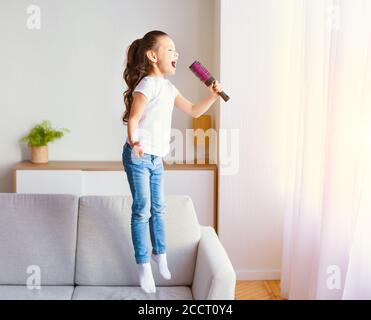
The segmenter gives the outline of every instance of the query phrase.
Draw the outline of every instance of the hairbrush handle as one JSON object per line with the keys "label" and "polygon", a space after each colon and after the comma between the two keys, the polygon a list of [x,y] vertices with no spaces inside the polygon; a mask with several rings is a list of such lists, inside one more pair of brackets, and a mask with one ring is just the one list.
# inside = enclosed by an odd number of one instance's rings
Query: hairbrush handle
{"label": "hairbrush handle", "polygon": [[[201,81],[205,83],[205,85],[209,87],[215,80],[215,78],[211,76],[207,69],[199,62],[195,60],[189,68],[200,80]],[[217,93],[222,97],[225,102],[226,102],[231,98],[223,91]]]}
{"label": "hairbrush handle", "polygon": [[226,103],[230,98],[224,91],[223,91],[222,91],[218,93],[223,99]]}

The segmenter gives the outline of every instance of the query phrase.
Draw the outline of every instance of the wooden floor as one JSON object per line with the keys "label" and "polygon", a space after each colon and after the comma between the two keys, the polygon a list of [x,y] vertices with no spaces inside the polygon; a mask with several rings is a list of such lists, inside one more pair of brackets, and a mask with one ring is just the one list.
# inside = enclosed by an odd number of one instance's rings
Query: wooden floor
{"label": "wooden floor", "polygon": [[280,296],[280,281],[278,280],[249,281],[242,280],[237,280],[236,286],[235,297],[236,300],[286,300]]}

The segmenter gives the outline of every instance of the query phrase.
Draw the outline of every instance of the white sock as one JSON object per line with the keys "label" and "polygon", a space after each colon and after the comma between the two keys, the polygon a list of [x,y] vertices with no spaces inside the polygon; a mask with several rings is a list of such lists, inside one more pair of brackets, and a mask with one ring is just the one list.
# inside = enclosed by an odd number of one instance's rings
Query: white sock
{"label": "white sock", "polygon": [[164,279],[169,280],[171,279],[171,274],[168,268],[167,262],[166,253],[160,254],[157,255],[152,253],[152,257],[154,261],[158,264],[160,274],[161,274]]}
{"label": "white sock", "polygon": [[156,291],[155,284],[152,272],[151,265],[149,262],[141,264],[137,264],[140,285],[143,290],[147,293],[155,293]]}

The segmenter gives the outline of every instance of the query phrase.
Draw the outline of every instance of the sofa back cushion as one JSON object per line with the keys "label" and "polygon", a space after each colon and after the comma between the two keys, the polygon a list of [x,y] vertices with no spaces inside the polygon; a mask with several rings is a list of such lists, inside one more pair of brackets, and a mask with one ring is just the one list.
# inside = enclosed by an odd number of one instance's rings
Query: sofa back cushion
{"label": "sofa back cushion", "polygon": [[0,193],[0,285],[19,285],[36,284],[40,280],[40,285],[73,285],[74,281],[75,258],[77,226],[78,196],[55,194],[51,195],[41,194],[26,194]]}
{"label": "sofa back cushion", "polygon": [[[135,286],[139,285],[131,235],[131,210],[132,200],[131,196],[84,196],[80,198],[79,213],[76,270],[76,285],[116,285]],[[169,195],[165,197],[166,207],[164,214],[167,249],[167,257],[169,269],[172,274],[172,280],[165,280],[159,274],[157,266],[151,261],[153,274],[157,286],[191,285],[195,267],[197,248],[200,237],[200,228],[191,198],[186,195]],[[149,255],[152,249],[148,229],[147,239]]]}

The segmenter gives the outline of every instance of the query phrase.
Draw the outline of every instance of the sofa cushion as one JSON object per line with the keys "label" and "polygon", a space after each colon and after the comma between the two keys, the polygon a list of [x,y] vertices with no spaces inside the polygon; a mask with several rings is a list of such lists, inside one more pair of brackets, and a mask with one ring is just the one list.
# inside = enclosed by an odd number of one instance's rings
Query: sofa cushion
{"label": "sofa cushion", "polygon": [[74,285],[74,277],[76,242],[77,224],[78,197],[74,195],[50,194],[14,194],[0,193],[0,285],[26,285],[30,279],[39,276],[41,285]]}
{"label": "sofa cushion", "polygon": [[74,286],[41,286],[40,289],[30,289],[24,286],[0,285],[0,300],[71,300],[74,289]]}
{"label": "sofa cushion", "polygon": [[[138,286],[139,284],[131,236],[131,210],[132,200],[131,196],[84,196],[80,198],[79,207],[78,236],[77,246],[76,275],[75,282],[79,285],[106,286],[114,285],[123,286]],[[161,277],[156,266],[152,263],[155,281],[157,286],[186,286],[192,284],[198,243],[200,238],[200,228],[191,198],[185,195],[169,195],[165,197],[166,205],[164,216],[167,247],[167,256],[169,268],[172,274],[172,279],[166,280]],[[151,252],[150,236],[148,231],[147,239],[148,243],[148,251]]]}
{"label": "sofa cushion", "polygon": [[156,293],[146,293],[139,287],[125,287],[113,286],[109,287],[99,286],[76,286],[75,290],[72,297],[73,300],[193,300],[193,299],[190,287],[185,286],[163,287],[156,287]]}

